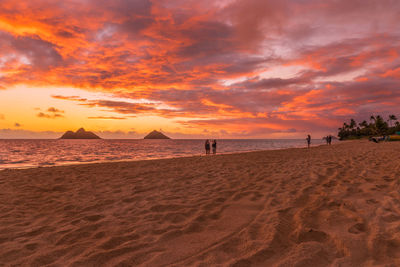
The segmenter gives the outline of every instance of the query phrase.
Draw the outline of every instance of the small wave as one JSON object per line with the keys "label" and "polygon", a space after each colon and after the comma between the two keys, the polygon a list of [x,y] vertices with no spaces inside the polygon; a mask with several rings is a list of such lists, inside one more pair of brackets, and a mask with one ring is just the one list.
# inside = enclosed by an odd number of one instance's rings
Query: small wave
{"label": "small wave", "polygon": [[17,161],[9,161],[8,164],[20,164],[25,163],[30,161],[28,160],[19,160]]}
{"label": "small wave", "polygon": [[55,162],[41,162],[37,165],[42,166],[51,166],[55,165]]}
{"label": "small wave", "polygon": [[78,162],[85,161],[80,157],[76,157],[74,158],[60,158],[53,160],[56,162]]}
{"label": "small wave", "polygon": [[92,162],[99,161],[102,159],[98,158],[94,158],[96,159],[88,159],[82,160],[79,162]]}
{"label": "small wave", "polygon": [[119,157],[115,157],[109,156],[104,158],[107,160],[118,160],[121,158]]}

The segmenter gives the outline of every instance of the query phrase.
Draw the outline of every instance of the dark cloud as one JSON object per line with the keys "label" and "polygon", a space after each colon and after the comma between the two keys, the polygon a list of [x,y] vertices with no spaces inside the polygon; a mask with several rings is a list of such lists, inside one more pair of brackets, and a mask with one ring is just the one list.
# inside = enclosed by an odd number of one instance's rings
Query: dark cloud
{"label": "dark cloud", "polygon": [[[73,101],[78,101],[80,105],[88,107],[98,107],[107,108],[115,112],[123,114],[133,114],[151,112],[156,111],[156,104],[152,103],[135,103],[120,101],[104,100],[98,99],[100,100],[89,100],[75,96],[69,96],[53,95],[52,97],[56,99],[66,100]],[[124,117],[104,116],[95,116],[87,118],[91,119],[125,119]]]}
{"label": "dark cloud", "polygon": [[66,38],[71,38],[75,37],[75,34],[72,32],[65,30],[59,30],[56,34],[61,37]]}
{"label": "dark cloud", "polygon": [[37,115],[37,117],[41,118],[54,119],[59,118],[63,118],[64,116],[64,115],[56,113],[49,114],[47,113],[39,112]]}
{"label": "dark cloud", "polygon": [[219,22],[198,22],[198,23],[187,29],[182,30],[181,33],[184,37],[191,40],[190,45],[182,46],[176,53],[184,58],[188,58],[192,60],[196,58],[204,58],[209,59],[216,56],[216,55],[220,56],[226,54],[230,54],[237,50],[237,46],[233,39],[233,35],[232,28],[226,24]]}
{"label": "dark cloud", "polygon": [[150,16],[152,4],[150,0],[118,0],[114,1],[100,0],[89,0],[90,7],[96,7],[101,10],[106,10],[110,11],[116,18],[127,17],[135,17]]}
{"label": "dark cloud", "polygon": [[53,107],[49,107],[47,111],[53,113],[64,113],[64,111],[62,110],[57,109]]}
{"label": "dark cloud", "polygon": [[65,96],[57,95],[53,95],[51,97],[56,99],[67,100],[71,100],[73,101],[84,102],[88,100],[86,98],[82,98],[78,96]]}
{"label": "dark cloud", "polygon": [[126,102],[122,101],[100,100],[91,100],[86,103],[79,104],[81,105],[91,107],[101,107],[108,108],[118,113],[125,114],[132,114],[143,113],[153,111],[157,110],[156,109],[153,105],[150,105],[135,103]]}
{"label": "dark cloud", "polygon": [[26,65],[30,65],[30,68],[35,69],[44,70],[48,70],[49,68],[58,66],[62,63],[63,59],[56,49],[55,45],[49,42],[42,39],[38,36],[26,36],[16,37],[10,34],[0,31],[0,39],[3,44],[1,47],[3,50],[3,57],[7,54],[15,53],[19,58]]}
{"label": "dark cloud", "polygon": [[292,78],[286,79],[277,78],[261,79],[255,78],[257,79],[246,80],[248,81],[233,84],[232,87],[237,87],[245,89],[275,89],[285,87],[292,85],[301,85],[310,82],[308,78],[306,77],[300,77],[296,78]]}
{"label": "dark cloud", "polygon": [[[40,118],[54,119],[59,118],[63,118],[65,113],[63,110],[59,110],[59,109],[53,107],[49,107],[47,110],[47,112],[38,112],[36,116]],[[40,108],[35,108],[35,110],[40,110]]]}
{"label": "dark cloud", "polygon": [[253,47],[259,48],[260,42],[266,38],[265,32],[271,35],[281,32],[286,22],[290,17],[288,1],[279,1],[240,0],[234,1],[223,10],[222,15],[227,17],[227,18],[233,25],[237,35],[238,42],[241,43],[243,48],[248,49],[255,48]]}

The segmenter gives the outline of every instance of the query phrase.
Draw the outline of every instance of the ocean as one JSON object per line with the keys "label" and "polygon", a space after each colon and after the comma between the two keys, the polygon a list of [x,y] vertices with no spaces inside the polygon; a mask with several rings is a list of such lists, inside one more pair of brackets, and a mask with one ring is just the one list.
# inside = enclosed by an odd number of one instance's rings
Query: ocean
{"label": "ocean", "polygon": [[[40,139],[36,140],[28,139],[0,139],[0,169],[13,168],[24,168],[44,166],[49,166],[98,162],[125,161],[182,157],[198,155],[205,155],[204,144],[205,140],[193,139],[156,140],[132,139],[70,140],[55,139],[57,140]],[[244,152],[262,150],[271,150],[289,148],[306,147],[306,139],[219,139],[217,142],[217,154],[226,153]],[[324,140],[312,140],[312,146],[324,144]]]}

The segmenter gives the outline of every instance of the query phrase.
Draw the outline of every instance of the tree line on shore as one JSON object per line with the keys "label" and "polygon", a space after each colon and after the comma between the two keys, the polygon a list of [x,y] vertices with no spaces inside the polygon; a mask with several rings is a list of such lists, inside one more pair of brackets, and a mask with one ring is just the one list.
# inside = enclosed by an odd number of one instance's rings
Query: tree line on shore
{"label": "tree line on shore", "polygon": [[365,120],[357,124],[355,120],[353,119],[350,120],[350,123],[344,123],[342,127],[338,129],[338,134],[339,140],[355,139],[359,139],[365,137],[377,136],[390,135],[397,133],[395,132],[400,132],[400,123],[395,115],[389,115],[388,120],[386,120],[380,115],[375,116],[371,115],[369,123]]}

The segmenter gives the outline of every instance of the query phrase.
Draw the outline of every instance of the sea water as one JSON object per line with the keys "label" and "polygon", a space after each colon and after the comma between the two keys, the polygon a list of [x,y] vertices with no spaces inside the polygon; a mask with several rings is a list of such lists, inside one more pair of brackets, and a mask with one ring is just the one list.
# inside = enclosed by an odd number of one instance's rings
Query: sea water
{"label": "sea water", "polygon": [[[121,161],[155,159],[181,157],[199,155],[205,155],[204,144],[205,140],[193,139],[173,139],[167,140],[129,139],[123,140],[119,139],[83,140],[66,140],[60,139],[52,140],[42,139],[38,140],[26,139],[0,139],[0,169],[11,168],[21,168],[86,163],[98,162]],[[289,148],[306,147],[306,139],[219,139],[217,142],[217,154],[265,150],[271,150]],[[312,140],[312,145],[317,145],[324,144],[324,140]]]}

